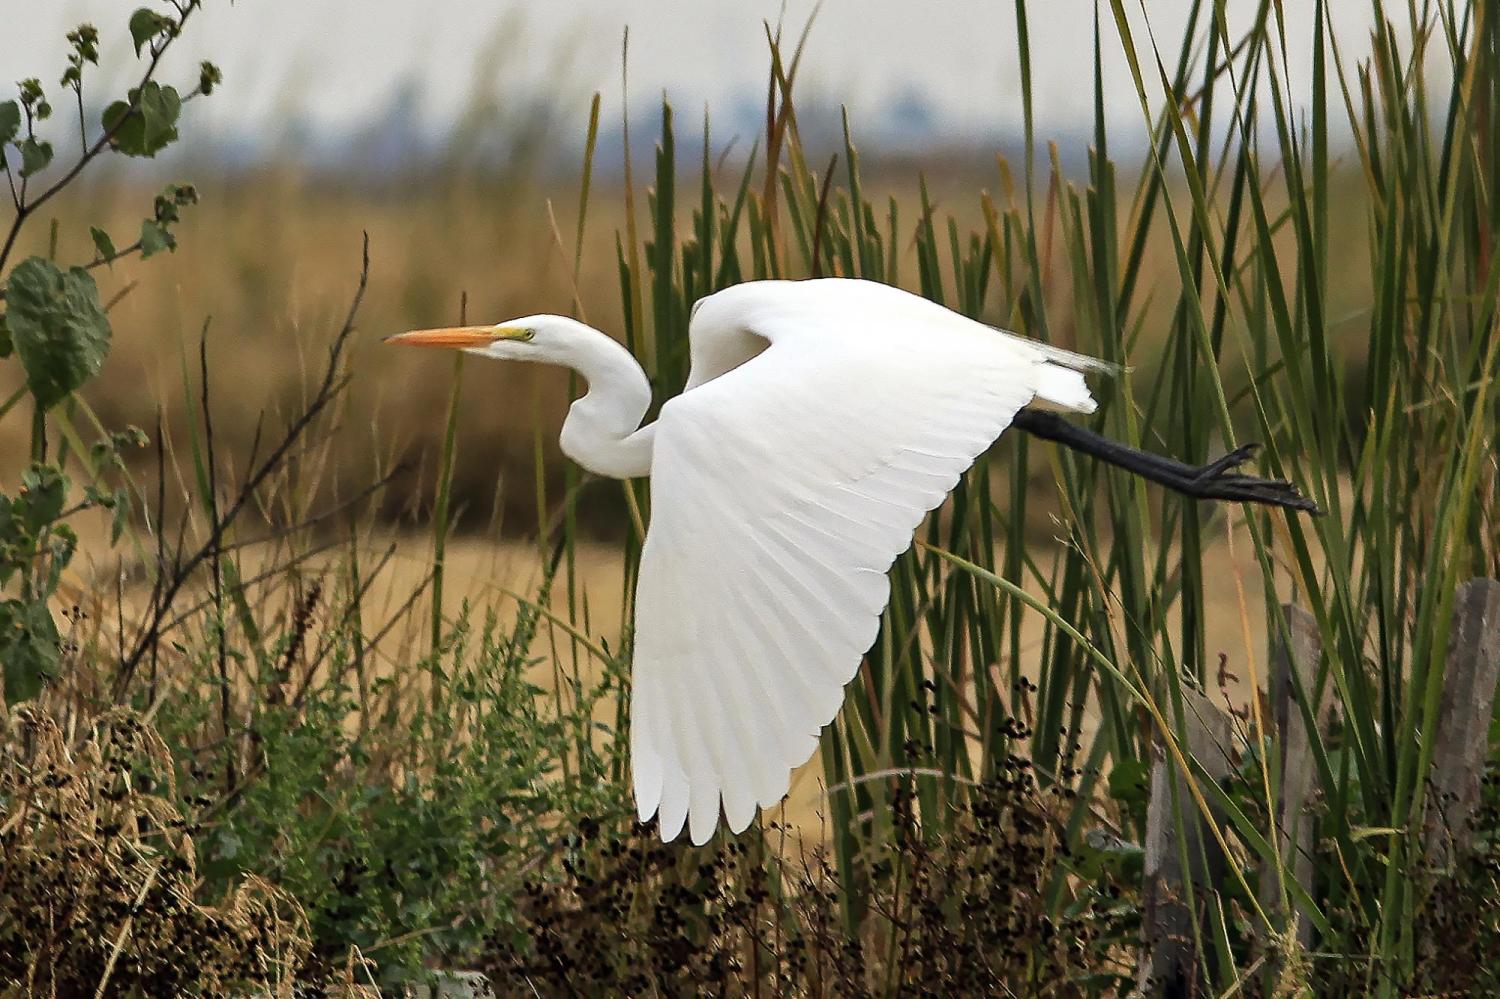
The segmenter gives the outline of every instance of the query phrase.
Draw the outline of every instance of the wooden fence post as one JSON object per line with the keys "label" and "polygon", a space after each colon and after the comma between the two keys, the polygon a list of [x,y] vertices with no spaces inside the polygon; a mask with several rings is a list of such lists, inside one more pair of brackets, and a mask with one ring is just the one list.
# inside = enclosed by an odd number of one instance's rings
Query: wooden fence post
{"label": "wooden fence post", "polygon": [[[1139,971],[1138,991],[1146,996],[1187,997],[1212,994],[1212,982],[1205,982],[1194,944],[1194,923],[1206,908],[1187,896],[1182,860],[1184,851],[1191,864],[1191,880],[1196,896],[1214,890],[1224,874],[1224,859],[1215,839],[1207,832],[1203,818],[1189,790],[1186,775],[1179,774],[1163,752],[1153,765],[1147,814],[1144,866],[1145,882],[1143,929],[1145,952]],[[1182,691],[1186,729],[1185,753],[1195,759],[1214,780],[1223,781],[1233,767],[1233,732],[1230,718],[1203,693],[1184,687]],[[1187,841],[1179,843],[1173,800],[1173,781]]]}
{"label": "wooden fence post", "polygon": [[[1317,671],[1322,649],[1321,638],[1314,616],[1291,603],[1281,607],[1286,620],[1289,643],[1278,633],[1273,640],[1269,658],[1269,711],[1280,751],[1280,771],[1276,776],[1279,790],[1275,819],[1281,864],[1303,888],[1310,889],[1313,875],[1313,824],[1305,813],[1308,795],[1314,783],[1316,770],[1311,748],[1311,736],[1295,697],[1294,673],[1307,697],[1316,698],[1313,716],[1321,725],[1332,685],[1330,681],[1319,699],[1316,689]],[[1275,864],[1268,860],[1263,862],[1260,880],[1260,896],[1263,908],[1273,918],[1282,913],[1283,898]],[[1300,913],[1296,938],[1304,948],[1312,943],[1312,928],[1304,913]]]}
{"label": "wooden fence post", "polygon": [[1479,577],[1463,584],[1456,593],[1431,774],[1434,803],[1427,811],[1426,838],[1428,857],[1437,866],[1445,866],[1467,846],[1471,831],[1470,824],[1479,799],[1483,770],[1488,751],[1489,729],[1500,672],[1500,581]]}

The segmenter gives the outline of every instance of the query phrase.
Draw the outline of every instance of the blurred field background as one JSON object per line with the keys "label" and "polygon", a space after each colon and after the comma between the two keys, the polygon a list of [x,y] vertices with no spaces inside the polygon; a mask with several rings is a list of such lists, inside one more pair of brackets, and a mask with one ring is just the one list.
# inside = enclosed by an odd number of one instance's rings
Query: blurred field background
{"label": "blurred field background", "polygon": [[[456,322],[464,295],[470,321],[489,322],[537,312],[579,310],[595,325],[620,335],[621,300],[614,246],[625,223],[619,38],[603,28],[629,24],[636,36],[631,95],[637,176],[647,179],[661,111],[646,88],[660,80],[677,109],[680,166],[691,169],[698,142],[692,96],[714,95],[711,144],[721,186],[731,187],[764,123],[764,77],[768,56],[760,16],[776,19],[780,9],[685,18],[653,8],[537,13],[520,8],[437,17],[435,32],[453,42],[455,21],[472,25],[438,68],[401,62],[428,50],[381,16],[328,59],[353,65],[362,92],[387,93],[383,107],[350,101],[331,72],[285,51],[316,52],[316,23],[332,12],[280,21],[273,3],[263,11],[207,11],[204,50],[220,35],[227,82],[192,122],[211,137],[162,161],[99,173],[48,206],[63,259],[90,253],[89,225],[129,233],[165,179],[191,178],[203,199],[182,221],[179,253],[119,263],[98,276],[117,331],[107,372],[86,391],[105,425],[153,426],[158,412],[179,441],[186,406],[181,376],[207,322],[221,434],[234,453],[248,449],[258,415],[298,399],[353,277],[361,231],[371,238],[371,287],[360,316],[347,420],[371,432],[359,447],[353,435],[331,458],[336,481],[363,483],[401,457],[413,465],[383,495],[385,518],[415,517],[433,497],[434,460],[451,379],[446,358],[396,356],[379,348],[379,337],[407,329]],[[838,44],[858,16],[851,7],[828,3],[812,29],[797,102],[807,162],[819,165],[842,147],[835,82],[852,73],[874,92],[836,90],[849,107],[869,197],[896,204],[904,229],[922,217],[917,182],[927,182],[935,216],[953,217],[963,233],[983,226],[979,192],[1012,202],[1018,192],[1021,146],[1010,15],[966,7],[946,12],[912,38],[913,55],[871,30],[856,55]],[[554,496],[562,481],[555,432],[569,399],[569,375],[556,369],[468,365],[453,486],[463,528],[491,527],[500,515],[510,536],[535,531],[537,446]],[[1038,134],[1070,179],[1086,165],[1088,98],[1061,67],[1090,58],[1085,38],[1068,27],[1088,5],[1073,2],[1034,16],[1031,29],[1051,48],[1037,70]],[[1340,205],[1331,216],[1341,250],[1329,279],[1333,312],[1357,332],[1355,304],[1369,297],[1361,183],[1347,148],[1335,162],[1330,186]],[[1130,363],[1144,382],[1151,377],[1171,314],[1176,267],[1168,232],[1157,228],[1145,253],[1143,332]],[[570,273],[590,85],[607,89],[579,274]],[[1058,342],[1071,343],[1072,275],[1058,233],[1051,231],[1042,286]],[[976,65],[972,79],[947,79],[959,29],[995,32],[993,66]],[[733,53],[722,76],[739,81],[732,99],[703,57],[664,59],[668,24],[690,44]],[[281,23],[290,39],[235,79],[240,34]],[[618,492],[584,497],[590,530],[619,533]],[[268,82],[282,97],[256,131],[222,132],[236,108],[262,108]],[[1109,107],[1129,150],[1143,132],[1130,93]],[[23,457],[25,426],[15,420],[0,428],[0,455]],[[1188,5],[1174,2],[1151,11],[1155,29],[1168,38]],[[48,252],[51,235],[39,224],[26,232],[20,252]],[[1055,225],[1057,190],[1037,192],[1048,213],[1038,224]],[[1351,40],[1368,26],[1364,15],[1340,12]],[[869,67],[886,56],[896,77],[875,84]],[[899,250],[910,286],[916,271],[914,242]],[[1288,4],[1291,23],[1311,22],[1311,3]],[[10,60],[19,64],[24,34],[12,37]],[[87,3],[56,15],[71,21],[89,12]],[[809,11],[787,11],[787,24],[799,27]],[[696,194],[681,195],[683,220]],[[45,38],[41,17],[27,29]]]}
{"label": "blurred field background", "polygon": [[[179,226],[181,251],[145,260],[122,261],[98,277],[118,332],[106,373],[84,394],[106,425],[153,426],[159,412],[169,432],[180,432],[198,400],[183,391],[183,365],[194,366],[203,331],[219,374],[212,391],[224,414],[219,430],[233,454],[248,451],[259,413],[271,415],[302,396],[330,329],[338,323],[357,268],[360,232],[371,236],[371,286],[359,319],[353,362],[359,372],[344,415],[352,431],[331,459],[332,481],[365,482],[403,458],[412,466],[387,488],[381,509],[392,523],[424,513],[434,494],[435,459],[452,382],[451,359],[381,349],[380,337],[408,329],[457,323],[462,300],[471,322],[496,322],[530,313],[573,311],[572,240],[577,223],[575,171],[498,180],[441,162],[400,182],[343,184],[337,175],[289,166],[239,177],[213,177],[213,167],[185,166],[177,171],[195,178],[203,198]],[[555,435],[571,397],[569,373],[545,366],[469,363],[465,368],[453,486],[463,528],[491,528],[498,520],[508,536],[536,531],[536,447],[554,494],[563,477]],[[977,190],[1002,191],[1001,168],[970,151],[881,161],[875,149],[865,167],[868,189],[877,201],[893,200],[902,220],[921,218],[917,179],[924,176],[936,211],[953,217],[963,232],[983,225]],[[624,188],[607,181],[595,187],[575,289],[582,314],[605,331],[621,330],[621,297],[613,245],[624,226]],[[104,219],[110,231],[129,232],[155,190],[129,181],[104,181],[56,205],[60,255],[89,253],[88,226]],[[1355,177],[1334,175],[1336,237],[1342,248],[1328,290],[1342,325],[1358,334],[1356,303],[1369,297],[1366,235]],[[1172,305],[1157,277],[1176,280],[1168,232],[1155,232],[1145,256],[1142,281],[1148,297],[1136,354],[1127,361],[1145,384],[1158,364]],[[1059,344],[1074,342],[1067,310],[1073,280],[1059,244],[1053,247],[1043,290],[1057,318],[1053,330]],[[624,529],[618,491],[586,499],[588,528],[609,535]],[[0,429],[0,453],[24,457],[26,428],[16,421]],[[915,280],[915,252],[907,246],[903,271]],[[1358,369],[1363,363],[1355,336],[1346,361]],[[637,124],[649,139],[658,123],[654,113]],[[48,251],[35,232],[23,252]],[[729,162],[720,176],[736,178],[744,164]],[[1225,376],[1232,392],[1243,387],[1231,369]],[[14,370],[0,391],[14,390]]]}

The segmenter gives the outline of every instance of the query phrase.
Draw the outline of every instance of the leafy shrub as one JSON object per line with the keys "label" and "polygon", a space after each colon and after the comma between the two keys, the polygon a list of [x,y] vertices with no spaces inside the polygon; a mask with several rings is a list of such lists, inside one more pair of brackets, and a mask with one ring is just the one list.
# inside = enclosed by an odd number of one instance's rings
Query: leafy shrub
{"label": "leafy shrub", "polygon": [[[346,683],[319,684],[296,705],[261,699],[252,724],[256,746],[255,773],[244,776],[226,820],[203,834],[203,873],[218,885],[255,871],[295,896],[305,910],[313,942],[310,966],[320,975],[332,974],[353,947],[380,964],[388,981],[417,975],[430,960],[449,967],[465,963],[485,936],[509,930],[517,915],[511,903],[526,872],[546,863],[560,835],[582,814],[617,819],[627,811],[623,785],[612,774],[614,743],[590,740],[595,708],[616,686],[614,674],[560,703],[528,678],[537,661],[530,650],[536,615],[527,612],[510,631],[501,631],[493,615],[471,631],[466,613],[439,653],[447,680],[441,712],[419,707],[409,715],[362,720],[359,693]],[[347,675],[349,643],[329,663],[332,676]],[[206,792],[217,775],[199,769],[195,775]],[[431,662],[416,662],[410,667],[427,671]]]}
{"label": "leafy shrub", "polygon": [[29,467],[15,496],[0,493],[0,652],[4,662],[0,691],[7,703],[34,698],[44,682],[58,677],[62,640],[49,605],[78,542],[66,518],[86,508],[100,506],[114,508],[116,535],[129,511],[130,490],[103,488],[106,475],[117,468],[120,443],[138,438],[139,431],[110,435],[81,461],[90,481],[78,497],[63,469],[66,445],[49,461],[49,445],[60,429],[54,411],[101,372],[114,334],[91,271],[138,253],[143,258],[177,247],[173,227],[198,196],[192,185],[170,185],[156,197],[135,241],[120,249],[105,230],[90,226],[94,257],[63,268],[47,257],[33,256],[7,268],[25,224],[102,156],[151,157],[178,138],[176,124],[185,101],[208,94],[221,79],[219,70],[206,60],[200,65],[197,87],[184,94],[155,80],[163,56],[202,6],[202,0],[173,1],[168,14],[141,7],[127,21],[137,57],[145,63],[140,83],[108,106],[97,125],[85,116],[85,80],[99,59],[99,31],[84,23],[67,35],[70,53],[59,84],[75,98],[79,120],[63,128],[80,139],[77,157],[67,170],[52,171],[57,148],[51,138],[53,108],[39,79],[20,80],[17,99],[0,101],[0,170],[5,176],[15,213],[0,237],[0,361],[15,356],[26,378],[23,388],[0,404],[1,419],[27,395],[33,403]]}

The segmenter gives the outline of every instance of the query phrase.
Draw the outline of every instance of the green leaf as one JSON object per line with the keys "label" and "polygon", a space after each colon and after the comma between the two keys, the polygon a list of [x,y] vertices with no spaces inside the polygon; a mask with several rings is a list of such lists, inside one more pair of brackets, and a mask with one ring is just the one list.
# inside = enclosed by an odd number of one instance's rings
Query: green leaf
{"label": "green leaf", "polygon": [[20,496],[12,502],[13,515],[19,515],[26,531],[34,537],[59,518],[63,509],[68,487],[68,479],[57,467],[49,465],[33,465],[22,474]]}
{"label": "green leaf", "polygon": [[163,250],[175,250],[176,246],[175,238],[168,229],[154,220],[148,219],[143,221],[140,240],[142,248],[141,252],[142,258],[150,257],[154,254]]}
{"label": "green leaf", "polygon": [[99,300],[97,286],[86,270],[76,267],[64,273],[42,257],[32,257],[13,268],[6,283],[7,321],[15,347],[27,373],[28,387],[40,406],[47,408],[58,403],[99,371],[108,352],[111,332],[108,320]]}
{"label": "green leaf", "polygon": [[1111,797],[1122,804],[1133,820],[1139,824],[1144,823],[1149,795],[1150,766],[1147,761],[1127,758],[1118,761],[1110,772],[1108,779],[1108,792]]}
{"label": "green leaf", "polygon": [[46,567],[46,575],[35,577],[43,581],[40,593],[32,592],[32,598],[45,601],[54,591],[62,571],[71,560],[76,544],[76,536],[69,527],[57,523],[62,514],[69,486],[67,477],[53,465],[32,465],[23,472],[20,491],[13,498],[0,493],[0,588],[18,573],[28,573],[40,566]]}
{"label": "green leaf", "polygon": [[90,232],[92,239],[100,258],[107,261],[116,256],[117,252],[112,240],[105,230],[95,227],[91,227]]}
{"label": "green leaf", "polygon": [[1104,829],[1091,829],[1085,833],[1081,848],[1077,852],[1076,858],[1079,873],[1084,877],[1094,880],[1106,872],[1121,880],[1130,881],[1138,880],[1144,867],[1144,849],[1138,845],[1122,839]]}
{"label": "green leaf", "polygon": [[10,142],[18,134],[21,122],[21,115],[18,103],[13,100],[0,102],[0,145]]}
{"label": "green leaf", "polygon": [[136,10],[130,17],[129,28],[134,44],[136,56],[139,56],[142,49],[148,42],[168,28],[172,22],[162,15],[148,8],[143,7]]}
{"label": "green leaf", "polygon": [[1108,781],[1109,795],[1116,800],[1129,803],[1145,800],[1149,789],[1149,765],[1146,761],[1138,759],[1123,759],[1116,763],[1109,774]]}
{"label": "green leaf", "polygon": [[151,157],[178,137],[176,123],[180,114],[181,100],[175,88],[150,82],[143,87],[129,92],[130,101],[116,101],[107,107],[101,118],[103,128],[112,134],[112,146],[125,155]]}
{"label": "green leaf", "polygon": [[222,81],[222,73],[218,67],[211,62],[205,60],[200,63],[200,73],[199,92],[206,96],[210,94]]}
{"label": "green leaf", "polygon": [[19,144],[22,162],[21,169],[21,176],[26,177],[34,175],[47,167],[52,161],[54,154],[52,143],[44,140],[39,140],[34,137],[29,137]]}
{"label": "green leaf", "polygon": [[66,524],[57,524],[51,528],[47,536],[46,554],[46,576],[43,591],[49,594],[55,593],[60,582],[62,573],[68,565],[77,549],[78,539],[76,532]]}
{"label": "green leaf", "polygon": [[117,544],[128,521],[131,508],[129,492],[121,486],[115,492],[110,508],[112,512],[110,533],[111,537],[111,545]]}
{"label": "green leaf", "polygon": [[45,682],[57,677],[60,664],[59,635],[44,601],[25,603],[18,600],[0,601],[0,660],[3,664],[5,700],[12,704],[35,698],[40,692]]}

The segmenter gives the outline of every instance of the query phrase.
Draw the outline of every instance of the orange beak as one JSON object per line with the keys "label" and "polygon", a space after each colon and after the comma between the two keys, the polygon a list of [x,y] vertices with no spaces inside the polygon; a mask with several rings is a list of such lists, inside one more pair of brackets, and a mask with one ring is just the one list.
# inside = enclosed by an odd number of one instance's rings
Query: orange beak
{"label": "orange beak", "polygon": [[386,337],[384,342],[388,343],[427,347],[456,348],[460,349],[486,346],[498,340],[509,338],[505,327],[487,326],[465,326],[411,331]]}

